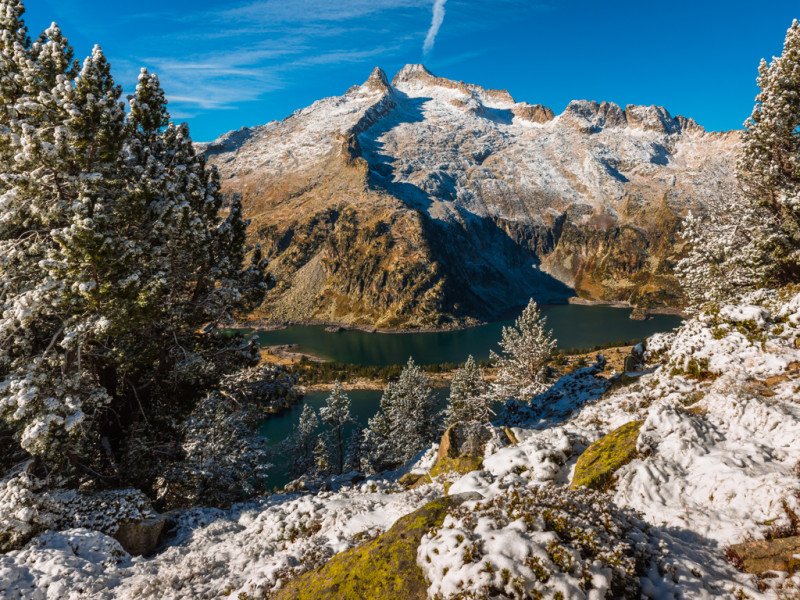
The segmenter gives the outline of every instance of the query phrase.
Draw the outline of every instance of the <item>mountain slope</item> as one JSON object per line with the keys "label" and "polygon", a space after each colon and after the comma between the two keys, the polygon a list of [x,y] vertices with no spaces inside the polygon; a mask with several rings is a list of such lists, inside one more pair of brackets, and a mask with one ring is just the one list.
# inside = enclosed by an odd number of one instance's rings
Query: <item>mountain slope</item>
{"label": "mountain slope", "polygon": [[680,217],[690,209],[702,211],[709,196],[734,196],[733,159],[739,133],[710,133],[686,117],[673,117],[663,108],[574,101],[557,117],[546,107],[517,102],[507,93],[435,77],[421,65],[408,65],[391,81],[377,68],[363,85],[350,88],[343,96],[323,99],[279,122],[227,134],[202,149],[220,169],[226,192],[242,194],[253,240],[263,244],[280,282],[258,317],[274,320],[313,319],[389,327],[438,326],[492,317],[532,296],[545,301],[576,295],[589,300],[624,301],[644,307],[680,306],[681,298],[670,272],[679,246],[677,230]]}

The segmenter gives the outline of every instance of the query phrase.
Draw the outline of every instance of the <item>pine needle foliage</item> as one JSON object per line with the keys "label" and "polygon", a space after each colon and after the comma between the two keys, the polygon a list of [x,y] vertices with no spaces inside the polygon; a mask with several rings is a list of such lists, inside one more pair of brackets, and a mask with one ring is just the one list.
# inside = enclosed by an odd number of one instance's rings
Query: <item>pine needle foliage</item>
{"label": "pine needle foliage", "polygon": [[763,240],[762,248],[771,259],[774,267],[769,279],[781,283],[800,280],[800,24],[796,19],[787,32],[781,55],[768,63],[762,59],[759,68],[758,84],[760,88],[752,114],[746,122],[742,140],[742,148],[737,167],[737,174],[746,195],[754,205],[766,211],[777,223],[781,236]]}
{"label": "pine needle foliage", "polygon": [[345,441],[344,426],[352,421],[350,411],[351,401],[338,381],[334,385],[332,392],[326,399],[326,405],[320,409],[320,420],[330,428],[326,434],[328,453],[331,463],[331,470],[336,474],[341,474],[344,468],[345,458]]}
{"label": "pine needle foliage", "polygon": [[498,369],[496,381],[492,385],[493,396],[502,401],[513,398],[519,401],[529,401],[532,397],[541,393],[547,389],[545,368],[555,352],[557,341],[552,334],[552,330],[545,330],[546,318],[542,316],[535,301],[531,299],[521,315],[517,318],[513,327],[504,327],[499,345],[501,349],[501,355],[491,351],[490,360],[496,364]]}
{"label": "pine needle foliage", "polygon": [[257,361],[257,347],[246,339],[226,336],[215,330],[197,333],[205,324],[231,322],[236,311],[251,309],[262,300],[267,288],[265,266],[257,247],[246,261],[245,223],[237,198],[224,215],[218,175],[194,149],[187,126],[171,123],[158,77],[142,70],[127,113],[120,88],[114,81],[109,63],[98,45],[80,65],[73,60],[73,49],[55,24],[31,42],[23,20],[24,6],[19,0],[0,0],[0,225],[0,414],[23,449],[60,474],[90,477],[114,485],[127,480],[121,469],[135,433],[157,440],[179,437],[178,425],[223,377]]}
{"label": "pine needle foliage", "polygon": [[688,252],[675,269],[685,291],[688,312],[696,312],[708,302],[730,302],[745,293],[761,287],[775,287],[800,279],[800,100],[800,24],[795,20],[786,35],[782,54],[768,63],[762,59],[759,69],[758,84],[760,88],[751,116],[745,121],[741,148],[737,163],[737,176],[742,192],[733,197],[712,201],[705,209],[705,216],[688,215],[681,234],[687,242]]}
{"label": "pine needle foliage", "polygon": [[369,420],[368,426],[364,433],[367,456],[362,462],[362,470],[368,473],[374,473],[401,466],[435,440],[440,429],[436,419],[436,402],[433,396],[429,378],[410,357],[408,362],[397,381],[388,383],[381,399],[379,412]]}
{"label": "pine needle foliage", "polygon": [[446,427],[461,422],[489,422],[489,403],[488,385],[484,379],[482,371],[475,361],[471,354],[464,365],[456,371],[452,380],[446,413]]}

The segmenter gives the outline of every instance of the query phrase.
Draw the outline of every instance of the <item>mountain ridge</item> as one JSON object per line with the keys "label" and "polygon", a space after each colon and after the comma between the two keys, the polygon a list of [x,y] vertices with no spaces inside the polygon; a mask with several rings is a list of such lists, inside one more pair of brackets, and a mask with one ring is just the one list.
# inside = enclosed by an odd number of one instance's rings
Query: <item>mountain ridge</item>
{"label": "mountain ridge", "polygon": [[673,116],[664,108],[575,100],[559,116],[547,107],[517,101],[507,92],[437,77],[421,65],[408,65],[390,79],[377,67],[363,84],[349,88],[343,96],[324,98],[280,121],[234,131],[198,148],[221,170],[225,192],[242,194],[247,216],[252,218],[251,241],[263,243],[280,283],[257,318],[280,321],[312,319],[387,327],[449,326],[487,319],[533,296],[546,302],[576,295],[586,300],[624,302],[646,308],[680,307],[682,298],[670,270],[682,246],[677,235],[680,218],[689,210],[702,213],[708,196],[736,194],[732,163],[739,132],[707,132],[691,118]]}

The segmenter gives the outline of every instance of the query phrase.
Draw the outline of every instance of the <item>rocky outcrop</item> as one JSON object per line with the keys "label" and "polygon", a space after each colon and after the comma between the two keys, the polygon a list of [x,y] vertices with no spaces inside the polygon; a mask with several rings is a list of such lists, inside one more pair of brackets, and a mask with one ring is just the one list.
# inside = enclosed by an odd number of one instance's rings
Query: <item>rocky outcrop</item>
{"label": "rocky outcrop", "polygon": [[372,600],[427,600],[428,585],[417,562],[417,550],[424,535],[430,530],[441,525],[449,509],[466,501],[479,498],[477,494],[463,494],[436,500],[397,521],[386,533],[355,548],[337,555],[321,567],[290,581],[274,595],[274,600],[351,600],[357,598],[368,598]]}
{"label": "rocky outcrop", "polygon": [[508,92],[438,77],[421,65],[407,65],[390,82],[383,71],[376,68],[363,85],[352,87],[341,97],[323,99],[281,121],[231,133],[198,148],[221,170],[224,192],[242,194],[246,216],[251,219],[250,243],[262,243],[278,281],[257,317],[266,320],[314,320],[385,327],[439,327],[493,318],[533,297],[545,303],[577,295],[588,300],[621,301],[645,308],[679,307],[683,299],[671,271],[683,248],[677,232],[681,218],[689,211],[702,213],[707,198],[734,195],[733,159],[739,133],[709,133],[689,118],[671,116],[665,108],[574,100],[558,117],[547,107],[515,101]]}
{"label": "rocky outcrop", "polygon": [[[487,444],[494,436],[494,427],[483,423],[471,422],[467,423],[456,423],[450,426],[444,433],[440,442],[437,455],[437,462],[449,458],[453,459],[463,456],[469,456],[482,457]],[[501,435],[505,436],[501,429]]]}
{"label": "rocky outcrop", "polygon": [[[428,483],[441,476],[451,479],[455,476],[463,475],[481,468],[487,444],[493,440],[498,447],[509,445],[511,441],[505,429],[499,429],[484,423],[470,422],[453,424],[443,434],[437,454],[437,459],[427,476],[414,483],[419,484]],[[449,490],[449,481],[444,487]]]}
{"label": "rocky outcrop", "polygon": [[117,529],[112,535],[128,553],[134,556],[146,556],[152,554],[157,546],[159,537],[165,525],[165,517],[161,515],[155,515],[138,520],[130,521],[123,521],[119,523]]}
{"label": "rocky outcrop", "polygon": [[627,424],[611,432],[587,448],[577,461],[571,483],[571,487],[583,486],[598,490],[606,490],[613,484],[614,474],[617,470],[632,460],[637,451],[637,441],[642,422],[636,421]]}
{"label": "rocky outcrop", "polygon": [[792,573],[800,571],[800,535],[786,538],[747,542],[730,546],[728,550],[729,557],[747,573],[761,574],[767,571],[782,571]]}
{"label": "rocky outcrop", "polygon": [[555,116],[553,110],[540,104],[532,105],[525,103],[520,103],[512,108],[511,110],[514,116],[526,121],[542,124],[552,120]]}

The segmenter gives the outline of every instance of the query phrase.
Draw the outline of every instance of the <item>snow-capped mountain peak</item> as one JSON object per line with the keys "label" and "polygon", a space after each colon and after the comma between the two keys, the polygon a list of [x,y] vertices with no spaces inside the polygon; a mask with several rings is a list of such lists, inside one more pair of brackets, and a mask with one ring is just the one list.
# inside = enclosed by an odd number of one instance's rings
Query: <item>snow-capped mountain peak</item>
{"label": "snow-capped mountain peak", "polygon": [[[677,306],[681,300],[668,266],[675,251],[677,223],[689,211],[702,212],[708,198],[736,194],[732,162],[739,134],[707,132],[690,118],[672,116],[666,108],[575,100],[557,117],[549,107],[517,101],[508,92],[438,77],[419,64],[404,66],[389,83],[384,71],[376,67],[364,83],[350,88],[343,96],[324,98],[278,122],[227,134],[203,148],[220,168],[228,191],[241,193],[258,230],[275,233],[253,235],[274,253],[274,269],[286,279],[282,288],[313,296],[310,302],[276,299],[282,316],[346,321],[364,318],[373,322],[414,323],[487,316],[486,307],[502,308],[526,302],[531,295],[543,299],[577,294],[591,300],[622,301],[645,306]],[[292,251],[297,227],[310,228],[323,246],[337,227],[334,222],[318,229],[322,214],[340,214],[347,206],[356,212],[359,225],[379,219],[406,223],[401,229],[417,241],[401,251],[396,245],[378,252],[382,260],[397,252],[391,263],[368,275],[356,272],[362,259],[354,257],[350,272],[340,269],[340,248],[322,261],[326,249],[304,249],[299,257]],[[412,279],[395,273],[394,261],[403,253],[402,263],[431,272],[430,302],[408,297]],[[357,306],[342,309],[347,316],[328,314],[322,299],[331,287],[368,290]],[[385,277],[400,276],[396,289],[388,293]],[[297,280],[297,272],[306,264],[309,272]],[[455,302],[467,288],[470,299]],[[357,252],[355,240],[344,253]]]}

